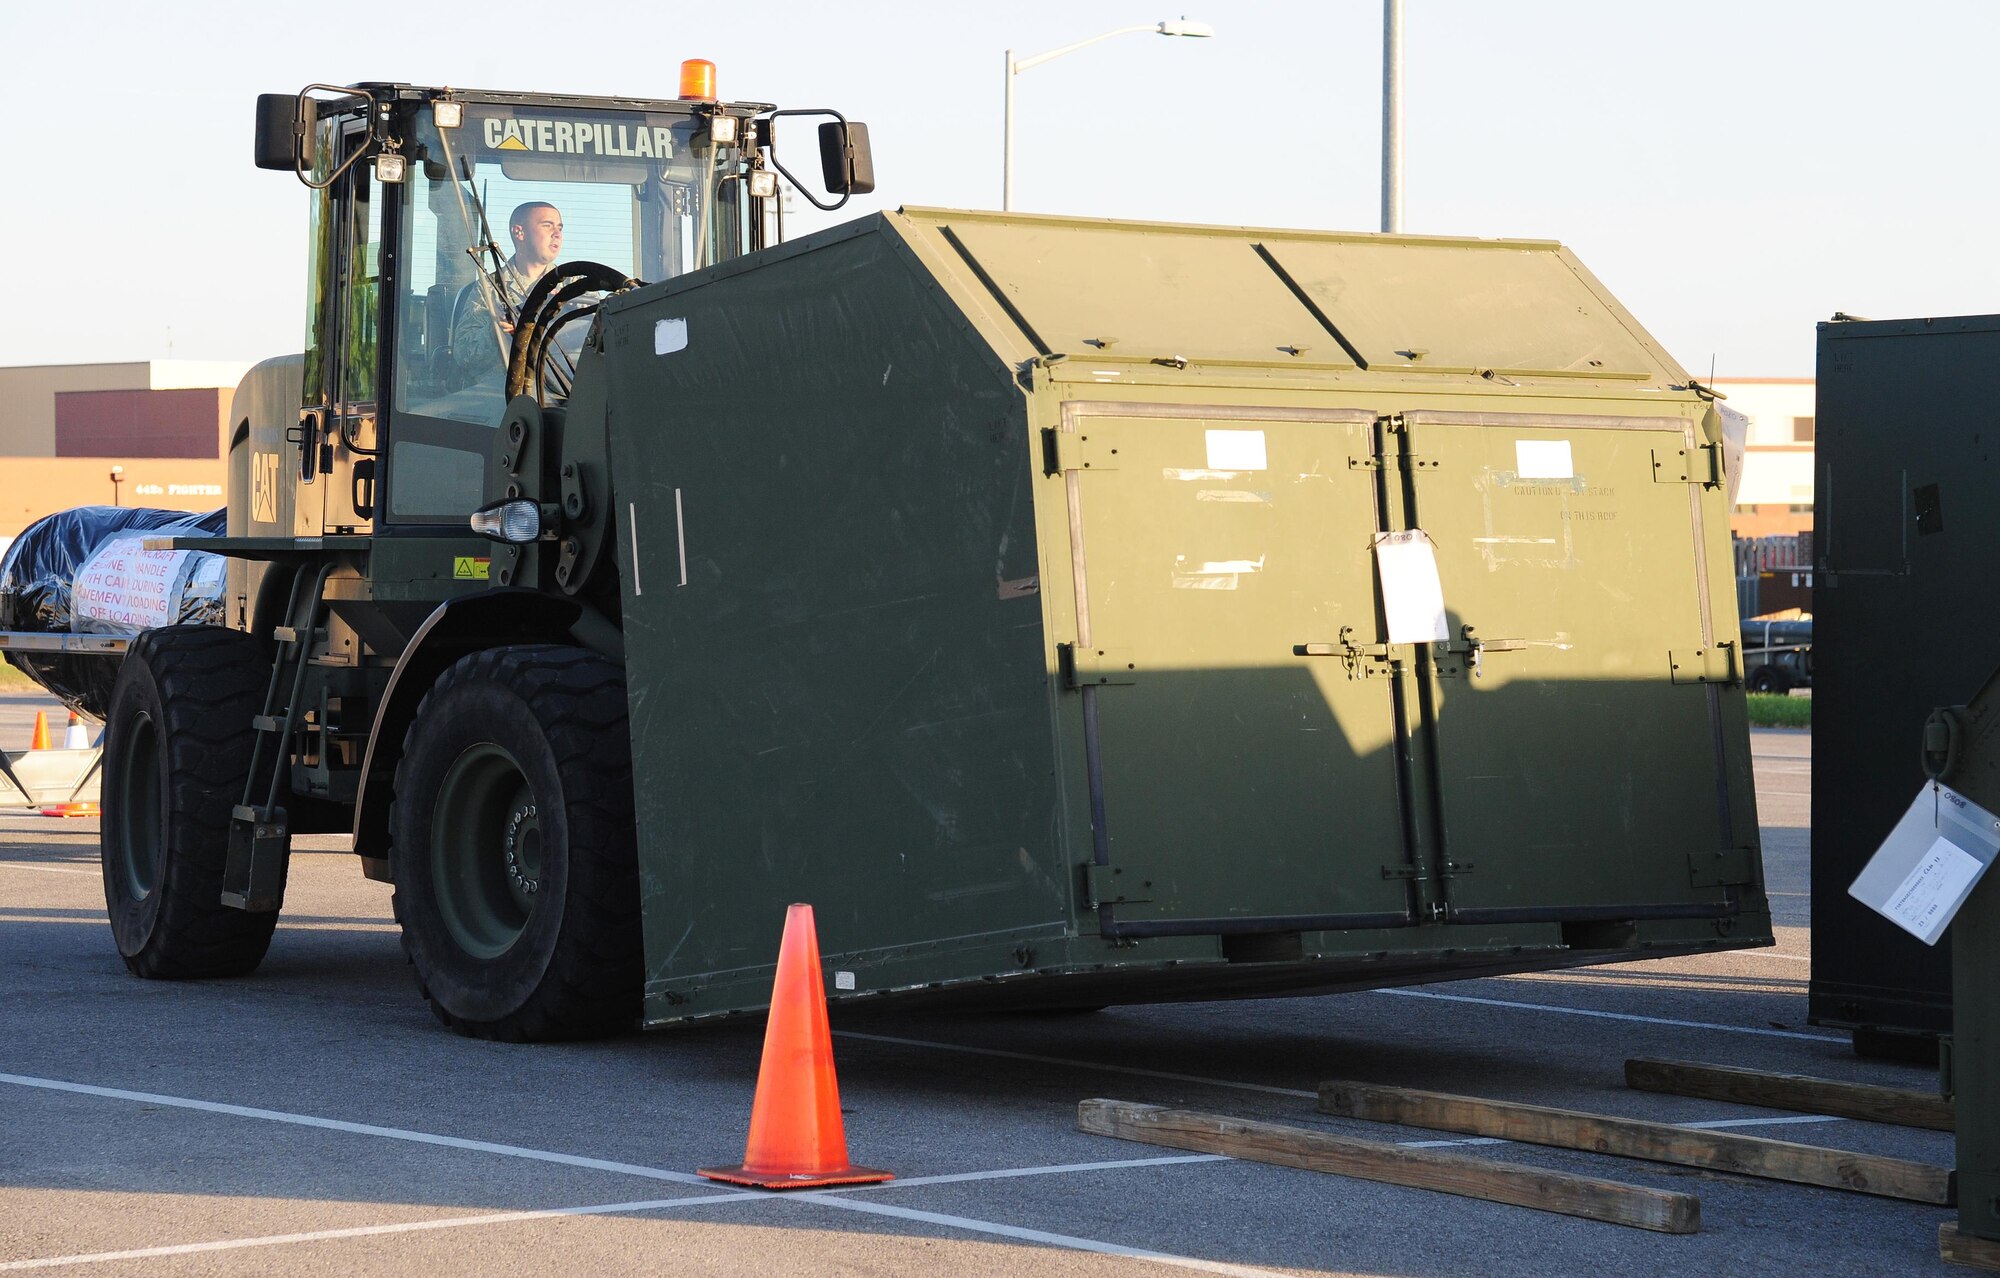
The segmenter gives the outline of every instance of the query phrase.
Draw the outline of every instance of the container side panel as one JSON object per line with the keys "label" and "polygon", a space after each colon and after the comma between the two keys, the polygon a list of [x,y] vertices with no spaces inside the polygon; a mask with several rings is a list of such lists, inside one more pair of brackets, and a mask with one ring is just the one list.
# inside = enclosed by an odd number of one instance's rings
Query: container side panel
{"label": "container side panel", "polygon": [[606,328],[615,383],[610,406],[617,512],[637,557],[623,584],[650,989],[668,981],[698,1015],[703,979],[772,962],[787,902],[812,902],[829,956],[1065,924],[1070,890],[1060,860],[1029,459],[1023,403],[1002,370],[878,235],[863,235],[654,297],[615,314]]}
{"label": "container side panel", "polygon": [[1412,245],[1385,238],[1375,242],[1277,241],[1268,246],[1271,254],[1372,368],[1406,366],[1651,377],[1658,367],[1617,309],[1584,281],[1554,247]]}
{"label": "container side panel", "polygon": [[1249,362],[1294,360],[1316,365],[1354,366],[1345,353],[1246,238],[1116,226],[1034,221],[1014,225],[967,220],[951,222],[944,233],[999,288],[1047,350],[1086,359],[1093,353],[1144,359],[1180,357]]}

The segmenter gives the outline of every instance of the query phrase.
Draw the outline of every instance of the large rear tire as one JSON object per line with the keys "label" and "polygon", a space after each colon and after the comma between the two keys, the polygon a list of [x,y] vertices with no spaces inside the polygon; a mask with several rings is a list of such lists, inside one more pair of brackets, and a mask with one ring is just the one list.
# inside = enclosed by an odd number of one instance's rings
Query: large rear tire
{"label": "large rear tire", "polygon": [[622,672],[616,664],[586,650],[550,644],[493,649],[460,659],[428,691],[406,737],[390,819],[395,912],[422,992],[440,1021],[468,1036],[514,1041],[594,1037],[637,1027],[641,1009],[643,972],[630,753]]}
{"label": "large rear tire", "polygon": [[251,635],[217,626],[179,626],[148,631],[135,640],[120,666],[107,713],[100,845],[107,909],[116,945],[128,969],[142,977],[174,979],[237,976],[253,971],[268,950],[278,913],[251,913],[222,905],[221,892],[231,810],[243,795],[254,737],[252,718],[260,712],[270,660]]}

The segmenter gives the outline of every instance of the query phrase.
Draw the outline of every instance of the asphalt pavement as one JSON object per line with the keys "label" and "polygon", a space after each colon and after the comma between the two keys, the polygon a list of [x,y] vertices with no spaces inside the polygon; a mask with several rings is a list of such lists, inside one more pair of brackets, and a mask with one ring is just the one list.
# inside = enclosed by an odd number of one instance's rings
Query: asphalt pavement
{"label": "asphalt pavement", "polygon": [[[1935,1087],[1935,1072],[1855,1057],[1844,1035],[1807,1025],[1810,735],[1760,730],[1752,741],[1778,945],[1772,949],[1340,996],[1111,1009],[1092,1015],[834,1015],[841,1093],[853,1159],[897,1173],[885,1186],[780,1196],[714,1185],[693,1170],[740,1158],[761,1044],[757,1025],[667,1030],[591,1044],[518,1046],[462,1040],[436,1026],[416,994],[382,885],[363,880],[340,838],[300,839],[283,920],[264,966],[241,981],[142,982],[121,967],[104,921],[94,821],[0,814],[0,1267],[94,1274],[526,1274],[571,1273],[1137,1274],[1174,1272],[1415,1275],[1942,1274],[1935,1238],[1950,1209],[1639,1162],[1334,1119],[1314,1112],[1315,1084],[1339,1077],[1659,1119],[1949,1165],[1950,1135],[1631,1091],[1622,1085],[1626,1057],[1663,1056],[1907,1087]],[[1699,1195],[1702,1231],[1674,1237],[1442,1194],[1122,1142],[1075,1131],[1075,1105],[1087,1096],[1166,1104],[1475,1154]],[[0,695],[0,743],[21,749],[37,697]]]}

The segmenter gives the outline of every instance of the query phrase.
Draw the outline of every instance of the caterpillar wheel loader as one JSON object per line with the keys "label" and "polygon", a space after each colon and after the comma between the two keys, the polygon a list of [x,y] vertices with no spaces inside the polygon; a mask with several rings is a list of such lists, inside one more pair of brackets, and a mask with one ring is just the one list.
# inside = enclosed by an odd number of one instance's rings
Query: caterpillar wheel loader
{"label": "caterpillar wheel loader", "polygon": [[[594,98],[365,84],[260,98],[256,161],[311,188],[306,350],[258,365],[234,397],[227,535],[158,544],[227,555],[226,624],[148,630],[125,655],[109,709],[102,835],[108,904],[119,952],[145,977],[238,976],[259,964],[281,913],[292,835],[347,832],[364,874],[388,882],[415,977],[439,1018],[464,1034],[538,1040],[759,1011],[766,1003],[783,905],[816,905],[834,999],[1062,1007],[1351,989],[1770,943],[1749,766],[1716,408],[1572,255],[1554,243],[1217,228],[906,208],[785,242],[778,177],[824,208],[874,185],[866,127],[833,114],[717,100],[696,64],[679,100]],[[818,182],[792,180],[778,142],[820,155]]]}

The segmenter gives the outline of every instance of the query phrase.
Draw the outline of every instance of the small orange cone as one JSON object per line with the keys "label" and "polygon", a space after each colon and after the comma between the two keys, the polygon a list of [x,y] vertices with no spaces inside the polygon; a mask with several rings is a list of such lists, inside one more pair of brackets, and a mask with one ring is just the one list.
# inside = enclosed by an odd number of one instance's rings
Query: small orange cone
{"label": "small orange cone", "polygon": [[[46,817],[83,817],[100,815],[99,804],[92,802],[65,802],[41,807],[40,814]],[[70,710],[64,749],[88,748],[87,732],[76,711]],[[47,750],[52,748],[46,713],[38,710],[30,750]]]}
{"label": "small orange cone", "polygon": [[697,1168],[702,1177],[772,1190],[888,1181],[893,1173],[849,1164],[841,1115],[814,917],[810,904],[790,905],[778,959],[762,1059],[743,1163],[735,1168]]}

